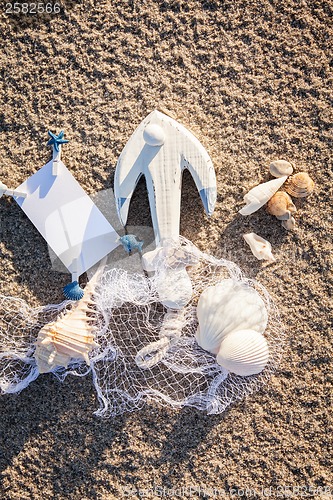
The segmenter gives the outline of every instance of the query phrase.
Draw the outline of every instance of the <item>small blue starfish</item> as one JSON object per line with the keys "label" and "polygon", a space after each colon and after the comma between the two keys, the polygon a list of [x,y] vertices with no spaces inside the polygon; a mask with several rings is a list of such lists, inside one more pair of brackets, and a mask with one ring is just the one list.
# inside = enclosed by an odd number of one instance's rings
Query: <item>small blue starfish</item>
{"label": "small blue starfish", "polygon": [[64,139],[64,131],[60,131],[59,135],[54,134],[50,131],[48,131],[48,135],[52,138],[47,142],[48,147],[50,145],[54,146],[54,148],[56,152],[59,152],[59,147],[61,144],[65,144],[69,142],[68,140]]}

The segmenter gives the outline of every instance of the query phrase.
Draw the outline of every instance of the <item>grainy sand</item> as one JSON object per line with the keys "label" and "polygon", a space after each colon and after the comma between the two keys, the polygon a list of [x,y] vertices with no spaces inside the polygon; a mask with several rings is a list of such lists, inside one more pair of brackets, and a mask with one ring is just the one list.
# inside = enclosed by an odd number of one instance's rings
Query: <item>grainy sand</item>
{"label": "grainy sand", "polygon": [[[64,129],[71,143],[62,150],[65,164],[89,194],[112,186],[116,160],[135,127],[153,108],[164,106],[197,135],[212,157],[218,180],[218,203],[213,217],[206,219],[192,180],[185,175],[181,232],[203,250],[234,260],[249,277],[255,277],[268,289],[279,306],[288,336],[281,366],[267,386],[220,416],[211,417],[191,409],[180,411],[148,406],[144,410],[104,422],[91,414],[98,404],[90,379],[68,378],[62,386],[52,375],[41,376],[19,395],[1,396],[0,449],[1,499],[109,499],[126,497],[126,487],[133,488],[133,497],[158,498],[160,494],[184,493],[182,498],[196,497],[210,487],[226,491],[218,497],[222,498],[252,498],[249,491],[233,495],[230,489],[256,489],[259,498],[266,496],[285,498],[284,487],[300,487],[294,498],[310,487],[332,487],[332,348],[329,333],[330,312],[329,299],[332,187],[331,169],[332,83],[332,1],[257,0],[247,1],[118,1],[63,2],[64,13],[47,17],[5,15],[1,6],[1,38],[0,179],[10,186],[17,186],[50,158],[50,149],[46,148],[47,131]],[[33,305],[61,302],[61,288],[69,278],[51,269],[46,244],[13,201],[3,197],[0,202],[1,293],[21,297]],[[317,183],[313,196],[297,203],[297,231],[287,232],[262,209],[248,219],[237,214],[244,193],[260,181],[269,180],[268,163],[277,158],[289,159],[297,170],[306,169]],[[271,241],[277,261],[268,267],[254,258],[240,235],[253,230]],[[150,218],[144,183],[138,185],[130,216],[130,225],[150,225]]]}

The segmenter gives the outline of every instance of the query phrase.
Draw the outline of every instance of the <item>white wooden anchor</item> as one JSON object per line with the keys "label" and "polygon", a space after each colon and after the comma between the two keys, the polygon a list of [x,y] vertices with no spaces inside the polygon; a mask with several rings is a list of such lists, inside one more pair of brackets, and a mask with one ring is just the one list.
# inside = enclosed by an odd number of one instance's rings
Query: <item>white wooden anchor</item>
{"label": "white wooden anchor", "polygon": [[[200,195],[206,212],[210,216],[214,210],[216,199],[216,179],[213,164],[206,150],[196,137],[188,130],[174,119],[159,111],[155,110],[142,121],[125,146],[118,160],[116,169],[114,186],[118,213],[121,223],[126,226],[131,198],[141,175],[145,176],[148,192],[151,214],[155,236],[156,249],[143,255],[143,266],[148,271],[154,271],[160,260],[159,256],[161,251],[165,252],[168,241],[179,240],[182,173],[186,169],[190,171]],[[161,302],[167,307],[178,309],[182,308],[190,299],[192,295],[192,285],[184,265],[183,269],[167,269],[165,275],[161,276],[159,291]]]}

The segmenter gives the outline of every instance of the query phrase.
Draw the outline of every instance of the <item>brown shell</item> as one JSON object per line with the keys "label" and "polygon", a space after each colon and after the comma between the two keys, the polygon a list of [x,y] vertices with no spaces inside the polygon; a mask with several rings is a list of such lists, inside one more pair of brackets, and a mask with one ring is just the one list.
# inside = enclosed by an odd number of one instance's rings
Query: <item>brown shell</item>
{"label": "brown shell", "polygon": [[299,172],[289,178],[285,185],[286,190],[292,197],[300,198],[308,196],[313,192],[314,188],[314,182],[309,175],[305,172]]}
{"label": "brown shell", "polygon": [[281,217],[288,218],[296,211],[296,208],[292,201],[291,197],[287,193],[282,191],[277,191],[267,203],[267,212],[275,216]]}

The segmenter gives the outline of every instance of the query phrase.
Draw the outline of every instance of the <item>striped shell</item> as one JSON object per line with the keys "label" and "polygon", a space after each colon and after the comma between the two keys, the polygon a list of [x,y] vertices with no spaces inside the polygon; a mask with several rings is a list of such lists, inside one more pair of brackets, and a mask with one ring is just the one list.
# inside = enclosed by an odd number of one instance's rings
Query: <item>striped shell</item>
{"label": "striped shell", "polygon": [[34,356],[40,373],[46,373],[51,371],[60,366],[66,368],[72,359],[80,359],[84,361],[89,365],[89,354],[94,348],[98,346],[94,340],[94,326],[93,324],[94,318],[88,314],[95,313],[92,302],[96,274],[85,288],[85,296],[73,306],[71,310],[60,315],[56,321],[47,324],[40,330],[37,338]]}
{"label": "striped shell", "polygon": [[261,334],[266,329],[268,318],[267,311],[264,303],[257,291],[249,286],[243,284],[230,279],[226,279],[214,286],[210,286],[204,290],[199,299],[197,307],[197,315],[199,325],[196,334],[196,339],[199,345],[204,349],[214,354],[218,352],[220,346],[222,341],[226,335],[235,330],[248,329],[255,330]]}
{"label": "striped shell", "polygon": [[274,194],[272,198],[268,201],[267,206],[267,212],[275,216],[281,217],[285,220],[290,218],[292,213],[296,212],[296,208],[292,201],[291,197],[287,193],[282,191],[278,191],[278,192]]}
{"label": "striped shell", "polygon": [[299,172],[289,178],[285,186],[286,191],[292,196],[298,198],[307,197],[313,192],[314,188],[314,182],[309,175],[305,172]]}
{"label": "striped shell", "polygon": [[217,357],[217,363],[231,372],[237,375],[248,376],[260,373],[265,367],[269,358],[269,350],[267,342],[264,336],[256,331],[250,330],[241,330],[232,332],[223,339]]}

